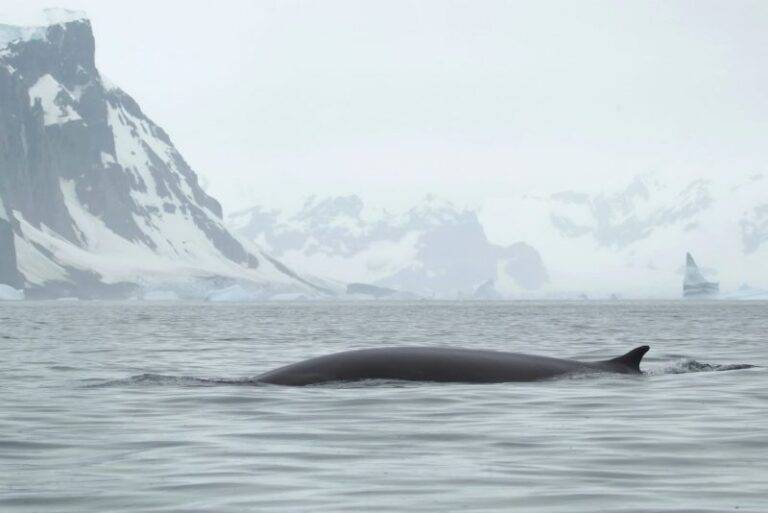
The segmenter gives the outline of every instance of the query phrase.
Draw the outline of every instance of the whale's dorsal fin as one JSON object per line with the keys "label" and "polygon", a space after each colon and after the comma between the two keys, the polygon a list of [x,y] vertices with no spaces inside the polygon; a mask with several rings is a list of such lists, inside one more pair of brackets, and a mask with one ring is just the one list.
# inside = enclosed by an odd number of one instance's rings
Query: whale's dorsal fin
{"label": "whale's dorsal fin", "polygon": [[636,372],[640,372],[640,363],[644,355],[649,351],[650,347],[646,345],[638,347],[619,357],[607,361],[610,363],[623,365]]}

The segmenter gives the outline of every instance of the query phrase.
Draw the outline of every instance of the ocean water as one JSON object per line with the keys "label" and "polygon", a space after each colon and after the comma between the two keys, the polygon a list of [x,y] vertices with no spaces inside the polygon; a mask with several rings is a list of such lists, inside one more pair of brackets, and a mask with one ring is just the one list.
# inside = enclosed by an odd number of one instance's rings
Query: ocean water
{"label": "ocean water", "polygon": [[[768,303],[681,302],[616,302],[179,304],[169,303],[0,303],[0,510],[4,512],[353,512],[368,511],[686,512],[768,512]],[[482,385],[414,383],[369,383],[296,388],[254,385],[249,379],[276,366],[339,350],[390,345],[443,345],[508,350],[588,360],[614,357],[642,344],[651,345],[642,376],[606,375],[574,377],[543,382]]]}

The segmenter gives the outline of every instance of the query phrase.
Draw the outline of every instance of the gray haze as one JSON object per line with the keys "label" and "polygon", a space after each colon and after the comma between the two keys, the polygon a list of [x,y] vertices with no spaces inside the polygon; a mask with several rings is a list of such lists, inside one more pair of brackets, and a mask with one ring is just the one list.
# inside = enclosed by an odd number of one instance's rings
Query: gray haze
{"label": "gray haze", "polygon": [[[271,2],[133,1],[60,0],[61,6],[88,11],[99,43],[97,61],[104,74],[137,98],[149,115],[165,128],[215,197],[230,211],[258,203],[291,204],[310,194],[359,194],[386,203],[408,203],[430,191],[460,202],[480,205],[489,197],[505,197],[532,185],[555,192],[582,184],[618,183],[647,170],[673,175],[711,176],[758,166],[765,153],[762,137],[767,117],[768,72],[764,64],[768,4],[761,2],[412,2]],[[0,15],[7,21],[19,21],[51,0],[4,0]]]}
{"label": "gray haze", "polygon": [[[5,164],[5,218],[0,229],[6,250],[0,258],[6,283],[19,283],[21,273],[29,285],[61,278],[60,264],[99,274],[104,283],[135,282],[176,273],[177,256],[213,276],[239,276],[248,257],[271,250],[250,277],[281,295],[285,285],[306,291],[305,275],[341,294],[345,283],[360,282],[425,294],[520,297],[531,292],[549,297],[680,297],[684,255],[690,251],[728,295],[738,288],[753,297],[768,288],[768,191],[761,138],[766,118],[766,74],[761,57],[768,7],[755,3],[610,3],[410,2],[381,5],[329,2],[228,3],[211,10],[206,3],[120,4],[80,0],[65,6],[87,10],[95,28],[96,60],[79,69],[66,51],[62,67],[35,57],[36,42],[1,54],[6,66],[5,101],[11,160]],[[193,219],[164,202],[168,180],[192,187],[181,194],[206,212]],[[0,7],[0,21],[32,24],[41,3],[13,0]],[[305,197],[320,206],[355,197],[357,211],[302,212]],[[140,276],[114,258],[125,255],[128,251],[152,252]],[[123,169],[119,181],[140,175],[147,185],[113,187],[98,169]],[[56,167],[41,183],[23,182],[48,165]],[[73,133],[79,145],[62,144],[66,159],[49,152]],[[115,83],[132,96],[109,100]],[[43,47],[59,52],[54,28]],[[227,230],[237,230],[252,247],[244,248]],[[95,252],[86,256],[61,241]],[[132,218],[143,227],[115,225]],[[7,37],[24,30],[1,28]],[[63,199],[71,216],[60,215]],[[52,200],[35,200],[30,190]],[[47,104],[40,112],[33,98]],[[170,159],[158,168],[157,156]]]}
{"label": "gray haze", "polygon": [[340,196],[326,199],[309,198],[300,211],[293,213],[270,211],[257,207],[238,212],[231,216],[229,225],[245,238],[252,241],[294,268],[313,275],[348,283],[363,282],[429,297],[449,299],[464,298],[497,299],[541,290],[548,281],[547,271],[537,250],[522,241],[503,247],[489,242],[475,211],[458,209],[452,204],[428,196],[418,205],[399,215],[389,211],[376,211],[366,207],[362,199],[357,196]]}

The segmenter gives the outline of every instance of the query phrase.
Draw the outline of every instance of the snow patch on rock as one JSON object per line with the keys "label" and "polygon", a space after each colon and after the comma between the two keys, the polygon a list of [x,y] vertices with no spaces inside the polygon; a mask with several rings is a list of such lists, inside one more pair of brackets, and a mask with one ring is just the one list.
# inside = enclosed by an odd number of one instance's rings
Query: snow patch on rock
{"label": "snow patch on rock", "polygon": [[30,103],[32,107],[39,101],[43,110],[44,118],[44,124],[47,126],[66,123],[74,121],[78,121],[82,119],[73,106],[74,101],[70,93],[58,82],[49,74],[45,74],[29,89]]}
{"label": "snow patch on rock", "polygon": [[61,8],[55,7],[57,8],[47,8],[42,10],[48,25],[62,24],[80,21],[84,21],[88,20],[87,13],[83,11]]}
{"label": "snow patch on rock", "polygon": [[46,31],[45,27],[28,27],[0,24],[0,49],[15,41],[38,40],[44,38]]}
{"label": "snow patch on rock", "polygon": [[82,11],[72,10],[61,8],[49,8],[41,11],[35,11],[20,19],[20,24],[0,24],[0,47],[4,47],[10,43],[20,41],[40,40],[45,38],[48,26],[57,25],[61,25],[74,22],[83,22],[88,20],[87,14]]}

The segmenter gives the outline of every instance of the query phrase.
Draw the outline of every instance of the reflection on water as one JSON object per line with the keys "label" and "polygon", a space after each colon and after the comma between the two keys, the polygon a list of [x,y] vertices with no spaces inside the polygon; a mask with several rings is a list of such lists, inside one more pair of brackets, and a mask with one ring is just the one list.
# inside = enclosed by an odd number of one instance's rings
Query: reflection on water
{"label": "reflection on water", "polygon": [[[4,512],[205,511],[511,511],[559,512],[768,511],[765,487],[768,477],[767,303],[610,302],[550,303],[419,303],[209,305],[121,303],[44,303],[0,304],[0,510]],[[644,376],[603,375],[530,383],[479,385],[389,382],[295,388],[253,385],[251,379],[265,370],[319,354],[380,345],[448,345],[517,351],[588,360],[617,356],[642,343],[652,347],[643,364]]]}

